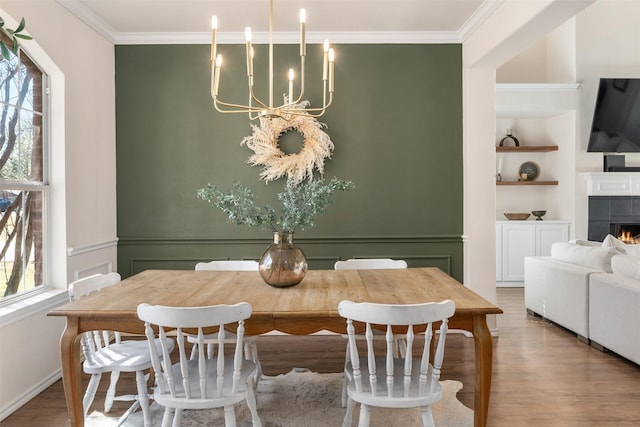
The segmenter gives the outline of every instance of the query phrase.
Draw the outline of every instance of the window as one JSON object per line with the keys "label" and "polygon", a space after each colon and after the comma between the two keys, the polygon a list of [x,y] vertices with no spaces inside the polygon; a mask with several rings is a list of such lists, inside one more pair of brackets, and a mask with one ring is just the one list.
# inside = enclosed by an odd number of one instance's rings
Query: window
{"label": "window", "polygon": [[[47,132],[44,99],[46,76],[34,62],[20,49],[17,55],[10,54],[10,60],[0,57],[0,242],[0,302],[35,290],[44,289],[46,273],[45,239],[48,186],[46,155]],[[0,34],[5,39],[6,34]]]}

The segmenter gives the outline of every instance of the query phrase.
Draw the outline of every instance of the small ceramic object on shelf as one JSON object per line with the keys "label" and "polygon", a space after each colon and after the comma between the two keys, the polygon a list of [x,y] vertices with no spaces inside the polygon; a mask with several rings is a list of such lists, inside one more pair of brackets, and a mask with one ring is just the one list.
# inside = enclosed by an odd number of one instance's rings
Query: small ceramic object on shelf
{"label": "small ceramic object on shelf", "polygon": [[501,147],[507,142],[510,140],[514,142],[515,146],[518,147],[520,146],[519,140],[512,134],[512,129],[507,129],[507,135],[500,140],[499,145]]}
{"label": "small ceramic object on shelf", "polygon": [[531,161],[527,161],[522,164],[519,169],[519,175],[521,181],[533,181],[537,179],[539,175],[539,168],[537,164]]}
{"label": "small ceramic object on shelf", "polygon": [[531,214],[527,213],[504,213],[505,217],[506,217],[510,220],[524,220],[528,219]]}
{"label": "small ceramic object on shelf", "polygon": [[536,220],[542,220],[542,217],[546,214],[546,210],[535,210],[537,211],[532,211],[532,213],[536,218]]}

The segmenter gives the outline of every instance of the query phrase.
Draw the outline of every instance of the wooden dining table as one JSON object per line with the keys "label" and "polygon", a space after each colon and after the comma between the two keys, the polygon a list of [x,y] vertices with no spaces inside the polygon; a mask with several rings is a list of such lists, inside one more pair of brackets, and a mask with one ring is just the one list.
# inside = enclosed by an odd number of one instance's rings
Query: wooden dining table
{"label": "wooden dining table", "polygon": [[83,426],[82,387],[80,337],[83,332],[95,330],[113,330],[143,335],[143,322],[138,319],[136,309],[139,303],[185,307],[236,303],[244,300],[252,305],[252,317],[245,322],[246,335],[256,335],[276,330],[289,334],[304,335],[325,330],[345,334],[346,323],[336,310],[340,301],[347,300],[394,304],[412,304],[452,299],[456,305],[455,313],[449,322],[449,329],[459,329],[471,332],[475,341],[476,370],[475,377],[474,426],[482,427],[486,425],[490,394],[493,353],[492,337],[487,325],[486,315],[503,313],[501,309],[478,295],[436,267],[382,270],[309,270],[300,284],[287,288],[274,288],[264,283],[258,272],[234,271],[148,270],[130,277],[117,284],[56,308],[48,315],[66,317],[66,327],[61,338],[61,358],[63,382],[71,426]]}

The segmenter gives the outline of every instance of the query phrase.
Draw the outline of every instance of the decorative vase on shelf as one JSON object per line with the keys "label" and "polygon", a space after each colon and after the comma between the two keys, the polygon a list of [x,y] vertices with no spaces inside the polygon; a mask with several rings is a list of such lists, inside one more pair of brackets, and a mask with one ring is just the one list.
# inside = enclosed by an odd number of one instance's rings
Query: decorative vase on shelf
{"label": "decorative vase on shelf", "polygon": [[293,286],[301,282],[305,275],[308,267],[306,256],[300,248],[293,243],[293,232],[274,232],[273,237],[273,242],[267,249],[262,256],[259,262],[259,272],[263,280],[272,287],[286,287]]}
{"label": "decorative vase on shelf", "polygon": [[520,145],[518,138],[515,137],[512,133],[512,129],[507,129],[507,133],[505,137],[504,137],[500,140],[499,145],[501,147],[510,140],[514,143],[516,147],[519,147]]}

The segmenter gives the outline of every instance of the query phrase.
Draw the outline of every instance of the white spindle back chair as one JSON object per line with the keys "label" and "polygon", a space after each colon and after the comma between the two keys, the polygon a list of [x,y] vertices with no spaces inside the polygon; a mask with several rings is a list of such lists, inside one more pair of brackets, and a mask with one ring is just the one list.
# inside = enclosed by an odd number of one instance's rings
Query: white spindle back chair
{"label": "white spindle back chair", "polygon": [[[91,375],[88,386],[83,399],[84,414],[86,419],[88,410],[94,399],[102,374],[107,372],[111,373],[110,384],[106,394],[105,403],[105,412],[109,413],[115,400],[134,400],[135,402],[121,418],[118,425],[123,422],[139,405],[142,409],[145,426],[151,426],[149,411],[149,402],[145,371],[151,368],[151,358],[146,340],[122,340],[120,333],[113,331],[91,331],[83,334],[81,338],[81,345],[84,357],[83,368],[84,372]],[[68,289],[69,297],[72,301],[121,282],[121,276],[115,272],[105,274],[97,274],[72,282]],[[116,396],[116,386],[121,372],[135,372],[138,395],[130,395]]]}
{"label": "white spindle back chair", "polygon": [[396,260],[388,258],[356,258],[344,260],[336,261],[334,265],[334,270],[347,270],[370,269],[398,269],[407,268],[407,263],[403,260]]}
{"label": "white spindle back chair", "polygon": [[[150,345],[153,367],[156,374],[156,386],[154,390],[154,401],[165,407],[162,426],[167,427],[171,426],[171,413],[174,412],[173,426],[181,426],[182,409],[202,409],[224,407],[225,427],[232,427],[236,426],[234,405],[245,399],[252,415],[252,423],[254,427],[262,426],[257,413],[254,391],[256,366],[252,361],[243,361],[244,321],[251,316],[252,308],[250,304],[244,302],[233,305],[224,305],[201,307],[171,307],[140,304],[137,309],[138,317],[145,322],[146,335],[150,343],[156,339],[155,327],[158,331],[157,336],[162,344],[161,351]],[[208,358],[204,350],[205,328],[216,329],[219,350],[214,358]],[[166,333],[175,328],[179,353],[179,361],[174,364],[161,362],[162,358],[169,361],[170,345],[165,345],[169,340]],[[236,341],[232,357],[226,358],[224,343],[226,335],[225,325],[237,327],[235,335]],[[186,334],[195,334],[199,349],[195,359],[187,357],[186,342]]]}
{"label": "white spindle back chair", "polygon": [[[444,354],[446,336],[448,328],[448,318],[455,313],[455,303],[449,299],[441,302],[405,305],[395,305],[341,301],[338,307],[339,314],[347,320],[348,345],[351,357],[346,369],[348,401],[343,427],[350,427],[355,403],[360,403],[359,427],[368,427],[370,418],[370,407],[403,408],[420,407],[423,425],[427,427],[434,427],[431,405],[442,398],[442,390],[439,380]],[[395,358],[393,354],[393,333],[392,326],[408,328],[405,334],[407,346],[406,357]],[[386,329],[386,352],[384,356],[376,356],[374,348],[373,325],[384,325]],[[358,350],[354,322],[365,323],[365,332],[367,352],[365,356],[361,357]],[[415,328],[421,325],[426,325],[420,359],[412,357],[416,334]],[[431,361],[431,343],[434,335],[433,323],[441,321],[433,361]]]}
{"label": "white spindle back chair", "polygon": [[[195,267],[195,271],[254,271],[258,272],[259,266],[259,262],[252,260],[213,260],[215,261],[197,263]],[[245,358],[254,362],[257,368],[256,373],[256,385],[262,375],[261,365],[259,361],[255,336],[244,336],[245,354]],[[218,341],[216,333],[205,336],[204,342],[207,346],[208,358],[213,357],[214,348]],[[192,351],[192,357],[195,357],[198,347],[196,337],[188,334],[188,341],[193,344]],[[235,335],[229,332],[226,335],[225,344],[233,344],[235,341]]]}
{"label": "white spindle back chair", "polygon": [[[334,270],[351,270],[374,269],[407,269],[407,262],[403,260],[396,260],[389,258],[354,258],[351,259],[336,261],[334,265]],[[403,335],[394,335],[394,357],[403,356],[406,348],[406,341]],[[347,381],[345,376],[343,384],[342,397],[341,402],[343,408],[347,403]],[[384,339],[384,335],[379,332],[374,330],[374,339]],[[347,347],[345,359],[345,366],[349,361],[350,355]],[[346,334],[342,336],[346,339]],[[358,336],[362,339],[364,337]]]}

